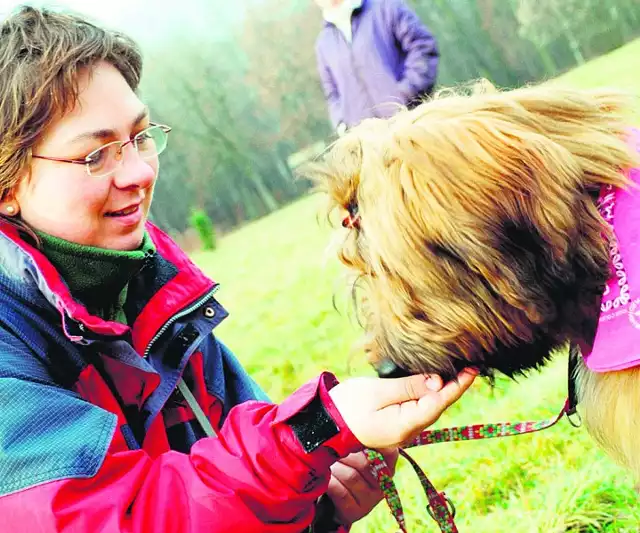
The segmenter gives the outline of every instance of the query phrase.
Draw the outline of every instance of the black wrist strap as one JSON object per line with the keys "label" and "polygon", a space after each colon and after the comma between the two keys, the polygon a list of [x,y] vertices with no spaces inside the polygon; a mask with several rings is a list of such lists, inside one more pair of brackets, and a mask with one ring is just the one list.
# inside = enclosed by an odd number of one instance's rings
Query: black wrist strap
{"label": "black wrist strap", "polygon": [[318,393],[310,403],[303,409],[291,417],[287,422],[300,442],[305,452],[310,453],[339,433],[339,429],[337,425],[326,410]]}

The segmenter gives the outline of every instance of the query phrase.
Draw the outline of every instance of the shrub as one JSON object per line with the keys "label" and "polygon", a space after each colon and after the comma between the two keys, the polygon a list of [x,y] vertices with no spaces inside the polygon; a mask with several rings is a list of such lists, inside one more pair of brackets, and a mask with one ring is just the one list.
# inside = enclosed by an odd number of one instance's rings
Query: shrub
{"label": "shrub", "polygon": [[196,209],[192,211],[190,218],[190,224],[197,232],[200,238],[202,245],[205,250],[215,250],[216,246],[216,238],[215,229],[212,220],[204,210],[200,209]]}

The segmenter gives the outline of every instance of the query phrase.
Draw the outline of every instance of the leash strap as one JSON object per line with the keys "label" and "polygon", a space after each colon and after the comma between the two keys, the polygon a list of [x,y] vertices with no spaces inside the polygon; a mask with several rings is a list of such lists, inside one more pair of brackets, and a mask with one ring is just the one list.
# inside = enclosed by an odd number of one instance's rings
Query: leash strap
{"label": "leash strap", "polygon": [[454,506],[444,492],[438,492],[417,463],[406,451],[400,449],[400,454],[409,462],[420,480],[422,486],[428,499],[428,503],[427,510],[429,514],[437,523],[443,533],[459,533],[454,521],[456,511]]}
{"label": "leash strap", "polygon": [[[557,424],[573,407],[572,399],[568,398],[559,414],[552,418],[540,421],[510,422],[453,427],[435,430],[426,430],[403,447],[406,448],[446,442],[453,442],[513,436],[541,431]],[[455,513],[455,508],[444,492],[438,492],[419,466],[404,450],[400,450],[400,454],[409,462],[419,478],[428,500],[427,509],[430,515],[438,524],[442,533],[459,533],[454,523]],[[390,470],[383,457],[378,451],[367,449],[366,453],[375,475],[383,492],[384,497],[402,533],[407,533],[406,523],[402,504]]]}
{"label": "leash strap", "polygon": [[[455,508],[444,492],[438,492],[417,463],[406,451],[401,449],[399,452],[411,465],[418,477],[428,500],[427,510],[429,514],[438,524],[442,533],[459,533],[454,521],[455,513]],[[393,481],[391,472],[382,455],[375,450],[367,449],[365,451],[373,471],[379,483],[388,506],[402,533],[408,533],[403,508],[398,491]]]}
{"label": "leash strap", "polygon": [[566,414],[569,404],[568,399],[558,415],[549,419],[538,421],[512,422],[480,424],[439,429],[437,430],[427,430],[423,432],[417,437],[403,447],[408,448],[445,442],[452,442],[472,440],[481,440],[485,439],[520,435],[540,431],[553,426]]}

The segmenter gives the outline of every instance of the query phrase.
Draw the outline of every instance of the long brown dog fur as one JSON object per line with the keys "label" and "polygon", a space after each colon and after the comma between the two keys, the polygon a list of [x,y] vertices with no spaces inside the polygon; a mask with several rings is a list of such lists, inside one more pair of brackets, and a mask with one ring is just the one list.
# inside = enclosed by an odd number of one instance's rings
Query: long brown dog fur
{"label": "long brown dog fur", "polygon": [[[634,99],[615,91],[531,87],[510,91],[483,90],[469,93],[448,91],[410,111],[404,110],[389,120],[367,120],[338,140],[323,160],[306,170],[329,194],[329,211],[357,220],[344,237],[338,256],[356,275],[361,292],[358,300],[365,327],[365,347],[374,366],[388,361],[410,373],[435,372],[450,380],[463,367],[474,366],[490,377],[495,370],[511,376],[543,365],[553,350],[571,342],[590,342],[599,312],[599,299],[609,275],[608,251],[609,230],[595,206],[602,185],[629,186],[624,171],[640,165],[639,158],[626,141],[634,117]],[[636,442],[640,423],[639,367],[619,372],[592,373],[581,363],[577,371],[579,395],[588,430],[606,450],[640,477],[640,455]]]}
{"label": "long brown dog fur", "polygon": [[509,91],[446,92],[412,110],[403,110],[390,120],[369,119],[340,138],[322,160],[305,171],[328,192],[330,207],[341,215],[358,210],[359,224],[348,231],[338,255],[358,275],[360,291],[359,305],[366,333],[365,347],[373,364],[388,360],[411,373],[434,372],[451,379],[465,366],[477,367],[487,376],[496,370],[510,376],[544,364],[552,350],[570,341],[579,342],[591,335],[599,308],[598,301],[609,275],[606,227],[594,203],[602,185],[626,186],[624,170],[638,165],[638,158],[625,141],[632,119],[634,99],[614,91],[530,87]]}

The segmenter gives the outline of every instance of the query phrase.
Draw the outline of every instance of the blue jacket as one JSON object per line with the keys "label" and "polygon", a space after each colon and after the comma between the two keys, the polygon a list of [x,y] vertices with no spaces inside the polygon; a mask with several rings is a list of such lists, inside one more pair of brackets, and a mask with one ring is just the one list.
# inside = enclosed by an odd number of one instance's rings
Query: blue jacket
{"label": "blue jacket", "polygon": [[407,105],[414,99],[431,92],[436,81],[439,53],[435,39],[415,14],[400,0],[364,0],[362,6],[354,12],[352,19],[353,38],[351,44],[333,24],[326,23],[317,40],[316,51],[319,72],[333,126],[343,123],[350,128],[368,117],[388,117],[397,110],[398,104]]}

